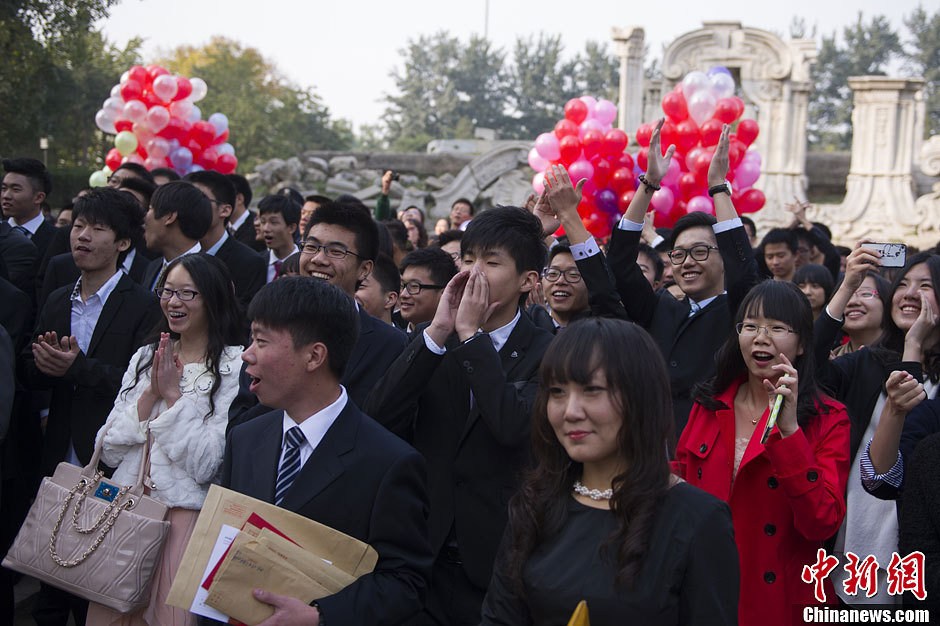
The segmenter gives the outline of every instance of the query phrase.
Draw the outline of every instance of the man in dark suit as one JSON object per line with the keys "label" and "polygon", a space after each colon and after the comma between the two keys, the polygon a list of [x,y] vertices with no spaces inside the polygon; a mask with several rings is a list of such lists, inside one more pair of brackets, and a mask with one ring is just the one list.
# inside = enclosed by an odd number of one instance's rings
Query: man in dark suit
{"label": "man in dark suit", "polygon": [[185,254],[198,253],[202,251],[200,240],[204,237],[212,222],[212,206],[205,194],[187,181],[172,181],[157,188],[152,197],[150,206],[144,217],[144,238],[148,249],[159,253],[158,257],[149,264],[142,283],[147,290],[155,288],[165,269],[173,260]]}
{"label": "man in dark suit", "polygon": [[200,241],[204,253],[215,256],[226,264],[233,279],[236,295],[245,311],[256,292],[265,284],[267,266],[265,258],[230,235],[226,232],[236,194],[234,186],[226,176],[214,171],[201,171],[187,175],[185,179],[192,183],[206,195],[212,205],[213,212],[211,224],[206,234]]}
{"label": "man in dark suit", "polygon": [[357,313],[352,300],[335,286],[299,277],[286,277],[264,287],[250,305],[253,341],[243,355],[253,390],[264,404],[278,408],[230,431],[222,471],[223,486],[281,506],[370,544],[379,554],[374,572],[363,576],[340,592],[320,599],[309,606],[300,601],[261,590],[254,597],[275,607],[275,615],[263,624],[333,624],[370,626],[398,624],[418,612],[423,604],[431,562],[427,536],[427,503],[424,461],[417,452],[360,411],[339,383],[357,335]]}
{"label": "man in dark suit", "polygon": [[259,253],[267,253],[267,248],[263,239],[257,239],[254,224],[256,214],[248,209],[251,203],[253,195],[251,187],[246,178],[238,174],[230,174],[226,177],[233,183],[236,189],[236,196],[229,222],[230,233],[239,241]]}
{"label": "man in dark suit", "polygon": [[[133,199],[119,191],[103,188],[86,194],[75,202],[71,246],[81,276],[75,285],[66,285],[52,292],[41,312],[36,327],[36,341],[23,352],[23,367],[27,387],[34,390],[50,388],[52,392],[41,456],[41,470],[46,475],[51,475],[62,460],[85,466],[91,459],[96,434],[108,417],[130,359],[154,327],[160,315],[156,297],[135,283],[118,268],[141,224],[132,217],[136,206]],[[39,624],[64,623],[70,610],[81,616],[87,604],[44,585],[34,616]]]}
{"label": "man in dark suit", "polygon": [[4,172],[3,182],[0,186],[0,206],[11,227],[19,231],[33,242],[38,251],[38,257],[41,259],[55,232],[55,227],[43,217],[42,206],[52,189],[52,179],[43,163],[35,159],[27,158],[3,159],[2,164]]}
{"label": "man in dark suit", "polygon": [[[358,285],[371,271],[378,252],[378,231],[375,223],[366,211],[336,203],[323,204],[311,218],[300,259],[300,275],[331,283],[354,300]],[[361,406],[372,389],[405,347],[407,339],[403,332],[369,315],[362,306],[358,306],[359,333],[341,381],[353,402]],[[230,409],[230,428],[268,410],[262,405],[256,406],[257,401],[248,388],[248,381],[243,372],[239,394]]]}
{"label": "man in dark suit", "polygon": [[519,473],[528,457],[530,411],[536,394],[538,365],[553,335],[535,326],[520,308],[537,282],[546,257],[539,220],[519,207],[498,207],[481,213],[468,227],[461,241],[463,270],[447,284],[434,317],[390,367],[370,397],[365,410],[395,433],[412,442],[428,461],[431,547],[436,556],[427,608],[418,624],[477,624],[498,547],[507,521],[507,502],[518,486]]}

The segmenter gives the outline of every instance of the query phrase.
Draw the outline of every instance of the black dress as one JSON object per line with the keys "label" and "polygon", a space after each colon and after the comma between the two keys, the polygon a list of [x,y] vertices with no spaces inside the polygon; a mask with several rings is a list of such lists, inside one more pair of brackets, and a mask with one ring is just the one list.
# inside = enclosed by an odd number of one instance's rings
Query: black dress
{"label": "black dress", "polygon": [[[683,481],[668,491],[654,522],[648,553],[634,590],[615,588],[616,562],[602,551],[602,546],[616,528],[616,520],[609,510],[591,508],[571,499],[568,506],[568,517],[562,531],[536,549],[524,568],[525,599],[514,593],[506,569],[507,550],[503,550],[482,608],[482,625],[516,625],[565,626],[579,601],[587,600],[591,626],[621,626],[625,624],[736,624],[739,583],[738,560],[729,509],[725,503]],[[508,548],[508,530],[503,546]]]}

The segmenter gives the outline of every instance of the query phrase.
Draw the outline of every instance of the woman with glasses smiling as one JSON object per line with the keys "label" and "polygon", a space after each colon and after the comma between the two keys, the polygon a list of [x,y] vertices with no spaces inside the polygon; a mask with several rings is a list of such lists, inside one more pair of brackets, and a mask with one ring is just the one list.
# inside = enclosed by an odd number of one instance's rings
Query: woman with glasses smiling
{"label": "woman with glasses smiling", "polygon": [[152,435],[151,465],[152,491],[150,495],[170,507],[168,517],[171,524],[158,571],[154,577],[149,606],[132,615],[123,615],[91,602],[87,617],[87,625],[172,624],[176,626],[196,623],[193,614],[166,605],[166,597],[210,485],[216,478],[223,458],[228,409],[237,392],[242,344],[241,317],[232,282],[224,263],[206,254],[185,255],[173,261],[156,289],[164,315],[157,341],[140,348],[131,360],[112,410],[98,437],[104,437],[102,462],[116,469],[112,479],[122,486],[135,483],[145,438]]}
{"label": "woman with glasses smiling", "polygon": [[[677,447],[674,471],[690,483],[726,501],[730,506],[740,562],[739,624],[791,624],[791,606],[816,604],[814,586],[801,579],[803,566],[816,563],[817,550],[837,531],[845,514],[844,492],[849,472],[849,420],[844,406],[822,394],[817,388],[813,344],[813,317],[807,298],[792,282],[766,281],[753,288],[741,304],[736,321],[737,334],[729,338],[717,355],[716,376],[695,390],[695,403]],[[771,422],[771,413],[779,395],[783,400],[774,426]],[[826,580],[827,600],[835,602],[832,584]]]}

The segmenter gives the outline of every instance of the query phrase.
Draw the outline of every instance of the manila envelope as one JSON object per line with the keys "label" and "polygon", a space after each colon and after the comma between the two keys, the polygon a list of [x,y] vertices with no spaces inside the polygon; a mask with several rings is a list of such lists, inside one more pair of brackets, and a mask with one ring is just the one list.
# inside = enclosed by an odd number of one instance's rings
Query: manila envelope
{"label": "manila envelope", "polygon": [[354,578],[372,572],[378,559],[378,553],[367,544],[300,515],[216,485],[211,485],[192,535],[182,558],[167,599],[168,604],[188,611],[191,607],[223,523],[241,529],[252,513],[256,513],[305,550],[328,560],[337,568]]}

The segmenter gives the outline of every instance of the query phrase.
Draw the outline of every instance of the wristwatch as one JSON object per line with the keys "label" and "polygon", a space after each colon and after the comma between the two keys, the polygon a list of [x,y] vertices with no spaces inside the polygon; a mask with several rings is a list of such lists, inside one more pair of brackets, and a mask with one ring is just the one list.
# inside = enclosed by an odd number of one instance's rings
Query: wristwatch
{"label": "wristwatch", "polygon": [[730,197],[732,194],[732,188],[731,183],[727,180],[718,185],[713,186],[708,189],[708,195],[713,198],[716,194],[723,193],[727,193]]}

